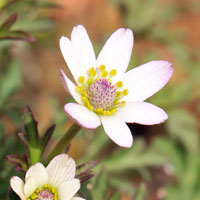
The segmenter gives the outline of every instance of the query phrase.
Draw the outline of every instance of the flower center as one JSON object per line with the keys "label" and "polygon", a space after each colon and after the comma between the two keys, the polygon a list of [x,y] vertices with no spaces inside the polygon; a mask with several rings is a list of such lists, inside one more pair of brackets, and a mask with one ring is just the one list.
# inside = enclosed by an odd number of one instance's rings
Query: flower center
{"label": "flower center", "polygon": [[96,112],[97,114],[110,115],[117,111],[118,106],[119,107],[125,106],[126,102],[124,101],[120,101],[123,97],[128,95],[128,89],[121,91],[120,92],[120,88],[123,87],[123,82],[119,81],[115,84],[112,83],[112,77],[116,76],[117,72],[115,69],[111,70],[109,74],[106,70],[105,65],[101,65],[96,71],[94,67],[93,67],[89,69],[89,77],[87,81],[86,81],[84,76],[79,77],[80,86],[79,84],[77,87],[77,91],[82,95],[82,99],[85,105],[92,111]]}
{"label": "flower center", "polygon": [[58,195],[57,191],[55,187],[51,187],[51,186],[47,184],[48,185],[45,185],[41,188],[36,189],[34,193],[32,194],[31,195],[27,200],[58,200]]}
{"label": "flower center", "polygon": [[107,110],[114,105],[114,102],[116,98],[116,87],[110,82],[106,79],[104,78],[100,78],[100,79],[95,81],[94,83],[90,85],[87,92],[88,96],[88,99],[94,108],[95,109],[102,108],[103,110]]}

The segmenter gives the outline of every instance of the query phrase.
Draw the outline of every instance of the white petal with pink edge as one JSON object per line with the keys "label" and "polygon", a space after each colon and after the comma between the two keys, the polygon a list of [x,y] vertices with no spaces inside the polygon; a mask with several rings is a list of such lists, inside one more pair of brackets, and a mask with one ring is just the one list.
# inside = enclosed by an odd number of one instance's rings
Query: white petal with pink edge
{"label": "white petal with pink edge", "polygon": [[51,185],[53,185],[55,187],[59,186],[59,184],[65,181],[67,181],[73,179],[75,175],[76,166],[75,165],[75,161],[71,158],[67,156],[69,155],[63,154],[62,154],[55,157],[54,158],[48,165],[46,169],[49,177],[48,183]]}
{"label": "white petal with pink edge", "polygon": [[113,116],[115,115],[111,116],[101,116],[101,119],[103,127],[106,133],[114,142],[120,146],[128,148],[131,147],[133,142],[133,138],[130,130],[126,124],[117,116]]}
{"label": "white petal with pink edge", "polygon": [[19,196],[21,200],[26,200],[26,198],[24,192],[24,182],[19,177],[15,176],[11,178],[10,183],[11,187],[15,193]]}
{"label": "white petal with pink edge", "polygon": [[78,179],[75,179],[67,181],[61,183],[58,187],[57,189],[58,191],[58,199],[63,200],[71,200],[71,199],[76,193],[80,188],[80,181]]}
{"label": "white petal with pink edge", "polygon": [[146,125],[152,125],[161,123],[165,121],[168,117],[168,116],[164,110],[152,104],[144,102],[135,103],[133,102],[128,102],[125,107],[119,109],[116,115],[124,121],[128,123],[136,123]]}
{"label": "white petal with pink edge", "polygon": [[35,181],[36,181],[36,185],[39,187],[41,187],[45,184],[46,184],[48,179],[48,175],[46,170],[44,166],[40,163],[37,163],[35,164],[29,168],[27,172],[26,171],[25,182],[26,182],[29,177],[34,177]]}
{"label": "white petal with pink edge", "polygon": [[84,127],[84,128],[93,129],[94,129],[101,125],[101,123],[100,119],[98,115],[92,111],[91,111],[87,108],[85,106],[74,103],[69,103],[64,106],[64,108],[65,112],[74,120],[80,125]]}
{"label": "white petal with pink edge", "polygon": [[81,96],[80,93],[77,92],[77,89],[75,85],[65,74],[61,68],[60,72],[60,76],[63,84],[68,93],[71,94],[71,95],[77,103],[82,104]]}
{"label": "white petal with pink edge", "polygon": [[170,79],[172,75],[174,70],[171,63],[166,61],[152,61],[147,63],[133,69],[129,71],[125,74],[124,75],[121,80],[123,81],[124,88],[128,89],[129,90],[129,94],[124,98],[128,102],[138,102],[146,100],[148,98],[157,92],[162,88],[165,86],[165,85]]}
{"label": "white petal with pink edge", "polygon": [[96,59],[92,44],[87,33],[85,29],[82,25],[79,25],[73,29],[71,37],[71,41],[66,37],[63,36],[60,40],[60,48],[64,58],[76,82],[78,83],[78,78],[81,76],[86,76],[87,78],[87,70],[92,67],[96,67]]}
{"label": "white petal with pink edge", "polygon": [[99,55],[97,59],[97,66],[99,66],[103,64],[106,65],[106,70],[111,71],[112,69],[116,69],[117,71],[117,75],[111,79],[114,81],[119,79],[126,70],[128,66],[130,59],[133,46],[133,34],[131,30],[129,29],[120,28],[112,34],[105,44]]}

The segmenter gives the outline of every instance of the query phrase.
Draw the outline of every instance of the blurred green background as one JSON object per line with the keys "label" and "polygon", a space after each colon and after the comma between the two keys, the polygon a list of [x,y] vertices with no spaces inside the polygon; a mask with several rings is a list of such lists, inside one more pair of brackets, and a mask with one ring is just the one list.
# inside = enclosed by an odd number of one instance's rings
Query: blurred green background
{"label": "blurred green background", "polygon": [[39,127],[41,134],[54,122],[57,126],[51,144],[48,148],[52,149],[56,142],[66,130],[70,124],[69,120],[63,110],[63,105],[68,101],[72,100],[65,91],[59,78],[59,68],[68,69],[59,50],[59,38],[63,35],[70,37],[71,29],[78,24],[82,24],[86,27],[93,43],[97,54],[106,40],[113,31],[120,27],[127,27],[133,30],[135,38],[134,48],[131,61],[129,66],[129,70],[148,61],[161,59],[170,61],[174,64],[175,72],[168,85],[147,101],[163,108],[168,113],[169,118],[164,124],[152,126],[143,126],[135,124],[130,125],[134,138],[134,146],[129,149],[122,149],[111,142],[101,128],[94,131],[82,130],[72,143],[69,153],[79,164],[91,160],[99,160],[100,164],[93,170],[96,175],[91,181],[83,185],[81,190],[86,196],[88,200],[163,200],[200,200],[200,194],[200,63],[200,2],[195,0],[52,0],[0,0],[0,172],[0,199],[7,199],[10,176],[17,175],[23,177],[23,173],[14,170],[15,166],[6,160],[6,155],[15,154],[24,155],[27,151],[18,140],[17,133],[23,132],[22,119],[23,111],[26,105],[31,106],[39,123]]}

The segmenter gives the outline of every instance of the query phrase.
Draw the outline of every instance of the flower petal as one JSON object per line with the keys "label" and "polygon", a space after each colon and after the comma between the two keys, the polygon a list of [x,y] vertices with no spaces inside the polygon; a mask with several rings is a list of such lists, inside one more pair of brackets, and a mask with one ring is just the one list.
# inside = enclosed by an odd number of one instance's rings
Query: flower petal
{"label": "flower petal", "polygon": [[118,117],[113,115],[114,116],[101,116],[101,118],[102,124],[106,133],[114,142],[120,146],[129,148],[130,147],[131,147],[133,142],[133,138],[131,132],[126,124]]}
{"label": "flower petal", "polygon": [[81,96],[77,91],[76,87],[72,81],[66,76],[62,69],[60,71],[60,76],[64,86],[67,91],[74,99],[77,103],[82,104]]}
{"label": "flower petal", "polygon": [[71,36],[71,42],[68,38],[64,37],[63,36],[60,40],[60,48],[64,58],[76,82],[78,83],[78,78],[81,76],[86,76],[87,78],[87,70],[92,67],[96,67],[96,59],[92,44],[90,40],[86,30],[85,29],[82,25],[78,25],[77,27],[74,27]]}
{"label": "flower petal", "polygon": [[139,124],[148,125],[158,124],[164,122],[168,117],[164,110],[152,104],[144,102],[132,103],[134,102],[130,102],[126,104],[126,106],[118,110],[117,115],[120,118],[124,121],[128,123],[134,123],[134,122]]}
{"label": "flower petal", "polygon": [[26,200],[26,198],[24,192],[24,184],[23,180],[16,176],[15,176],[11,178],[10,181],[10,185],[14,192],[19,196],[21,200]]}
{"label": "flower petal", "polygon": [[48,179],[48,175],[46,170],[44,166],[41,163],[37,163],[35,164],[29,168],[26,174],[25,179],[25,183],[29,177],[34,177],[35,181],[36,181],[36,185],[37,187],[41,187],[45,184],[47,183]]}
{"label": "flower petal", "polygon": [[61,154],[57,156],[48,164],[48,165],[46,169],[49,176],[49,180],[48,183],[54,185],[52,186],[56,187],[63,182],[66,181],[73,179],[75,175],[76,166],[75,165],[75,161],[66,154]]}
{"label": "flower petal", "polygon": [[109,71],[113,69],[117,69],[117,75],[111,79],[114,81],[119,79],[126,70],[127,69],[132,51],[133,45],[133,34],[131,30],[129,29],[120,28],[112,34],[105,44],[99,55],[97,59],[97,66],[99,66],[103,64],[105,65],[107,70]]}
{"label": "flower petal", "polygon": [[93,129],[94,129],[101,125],[101,122],[99,116],[95,113],[91,111],[87,108],[85,106],[74,103],[69,103],[64,106],[64,108],[65,112],[74,120],[80,125],[84,127],[84,128]]}
{"label": "flower petal", "polygon": [[26,198],[30,197],[31,194],[34,193],[37,188],[39,188],[36,183],[36,181],[34,177],[30,176],[29,176],[26,181],[24,187],[24,191]]}
{"label": "flower petal", "polygon": [[129,89],[129,94],[125,97],[126,101],[140,102],[145,100],[157,92],[168,82],[172,75],[174,70],[171,63],[166,61],[152,61],[133,69],[129,71],[123,76],[121,80],[123,81],[124,87],[125,88]]}
{"label": "flower petal", "polygon": [[71,200],[71,199],[76,193],[80,188],[80,181],[78,179],[74,179],[72,180],[63,182],[63,183],[59,185],[57,189],[58,189],[58,196],[59,198],[57,199],[64,200]]}

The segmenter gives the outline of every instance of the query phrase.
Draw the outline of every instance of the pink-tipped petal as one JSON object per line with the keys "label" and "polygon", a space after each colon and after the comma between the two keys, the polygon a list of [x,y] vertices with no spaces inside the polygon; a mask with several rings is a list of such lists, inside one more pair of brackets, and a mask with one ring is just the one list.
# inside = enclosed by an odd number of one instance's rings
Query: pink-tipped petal
{"label": "pink-tipped petal", "polygon": [[101,122],[99,116],[95,113],[91,111],[87,108],[85,106],[74,103],[69,103],[64,106],[64,108],[65,112],[74,120],[80,125],[85,128],[92,129],[94,129],[101,125]]}
{"label": "pink-tipped petal", "polygon": [[174,70],[172,65],[170,62],[164,61],[152,61],[133,69],[129,71],[123,76],[121,80],[123,81],[124,87],[125,88],[129,89],[129,93],[125,98],[126,101],[135,102],[140,102],[145,100],[157,92],[162,88],[165,86],[165,85],[170,79],[172,75]]}
{"label": "pink-tipped petal", "polygon": [[116,69],[117,71],[117,75],[111,79],[114,81],[119,79],[126,70],[127,69],[132,51],[133,45],[133,34],[131,30],[129,29],[120,28],[112,34],[105,44],[99,55],[97,59],[97,66],[99,66],[103,64],[106,66],[106,70],[111,71],[109,70]]}
{"label": "pink-tipped petal", "polygon": [[82,104],[81,96],[77,91],[77,89],[75,85],[65,74],[61,68],[60,72],[60,76],[63,84],[66,90],[74,99],[77,103]]}
{"label": "pink-tipped petal", "polygon": [[92,67],[96,67],[96,59],[92,44],[90,40],[86,30],[85,29],[82,25],[78,25],[77,27],[74,27],[71,36],[71,41],[66,37],[61,37],[60,42],[60,48],[64,58],[76,82],[78,83],[78,78],[81,76],[86,76],[87,78],[87,73],[88,69]]}
{"label": "pink-tipped petal", "polygon": [[164,110],[152,104],[144,102],[135,103],[131,102],[128,102],[124,108],[119,109],[116,115],[124,121],[128,123],[136,123],[145,125],[149,125],[158,124],[164,122],[168,117],[168,116]]}
{"label": "pink-tipped petal", "polygon": [[76,167],[75,162],[75,161],[66,154],[61,154],[55,157],[51,161],[48,165],[46,169],[49,176],[49,178],[48,183],[56,187],[60,185],[62,182],[71,180],[74,178],[75,174]]}
{"label": "pink-tipped petal", "polygon": [[24,182],[19,177],[15,176],[11,178],[10,181],[10,185],[13,191],[19,196],[21,200],[26,200],[26,198],[24,192]]}
{"label": "pink-tipped petal", "polygon": [[101,118],[102,124],[106,133],[111,139],[114,142],[120,146],[124,147],[129,148],[131,147],[133,142],[133,138],[130,130],[126,124],[118,117],[113,115],[114,116],[101,116]]}

